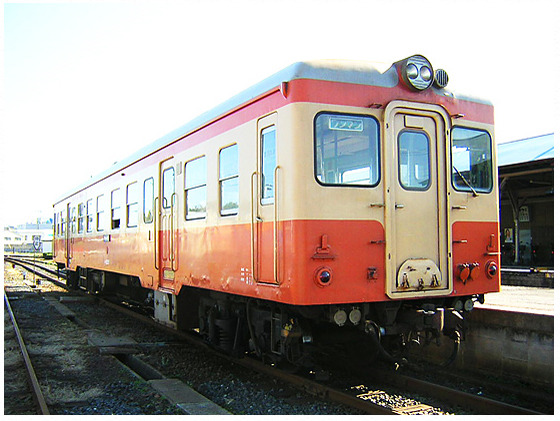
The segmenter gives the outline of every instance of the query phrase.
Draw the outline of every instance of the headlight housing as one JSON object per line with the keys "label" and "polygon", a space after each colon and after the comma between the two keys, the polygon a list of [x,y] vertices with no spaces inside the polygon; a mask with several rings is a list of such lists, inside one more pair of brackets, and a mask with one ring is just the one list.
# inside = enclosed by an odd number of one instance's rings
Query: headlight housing
{"label": "headlight housing", "polygon": [[430,87],[434,80],[434,72],[431,64],[426,58],[420,55],[415,55],[403,60],[400,64],[401,76],[405,83],[411,88],[418,91],[424,90]]}

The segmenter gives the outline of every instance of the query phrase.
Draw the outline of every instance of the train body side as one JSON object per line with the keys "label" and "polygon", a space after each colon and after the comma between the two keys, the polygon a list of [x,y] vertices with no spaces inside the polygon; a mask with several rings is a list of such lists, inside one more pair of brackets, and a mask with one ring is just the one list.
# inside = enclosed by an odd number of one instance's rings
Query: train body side
{"label": "train body side", "polygon": [[[487,275],[486,267],[494,261],[499,265],[498,191],[492,110],[490,106],[429,92],[413,93],[399,86],[384,87],[302,79],[290,81],[285,90],[275,89],[217,119],[62,200],[55,205],[55,260],[73,271],[83,268],[137,277],[143,287],[178,294],[183,286],[187,286],[296,305],[360,303],[441,296],[452,297],[499,291],[499,273],[494,276]],[[446,143],[438,164],[444,173],[438,205],[447,230],[440,252],[450,263],[442,275],[448,283],[444,289],[414,287],[391,290],[397,272],[387,270],[402,233],[392,238],[395,211],[386,207],[393,195],[393,176],[385,170],[395,140],[388,112],[389,107],[401,113],[407,106],[414,116],[436,121]],[[377,122],[379,131],[379,184],[370,187],[324,186],[317,181],[315,171],[315,118],[321,114],[371,117]],[[449,133],[455,125],[486,131],[491,135],[494,156],[491,193],[475,195],[452,187],[449,157]],[[220,150],[235,144],[238,149],[238,212],[225,216],[220,215]],[[206,159],[206,216],[201,219],[186,220],[186,164],[203,155]],[[274,173],[275,201],[269,205],[259,196],[261,171],[259,164],[261,132],[270,127],[275,127],[277,169]],[[162,220],[162,172],[170,168],[174,171],[174,200],[170,216]],[[112,217],[111,193],[118,189],[119,198],[120,227],[111,229]],[[153,179],[154,201],[143,201],[144,182]],[[413,262],[434,239],[410,238],[417,242],[418,256],[408,256]],[[467,279],[461,279],[457,270],[462,265],[479,265]],[[127,200],[127,187],[135,184],[136,202]],[[97,198],[101,207],[101,230],[97,229]],[[81,233],[79,204],[85,205]],[[145,206],[152,208],[152,217],[145,218]],[[328,270],[330,278],[321,279],[322,270]],[[61,219],[70,220],[62,233]],[[458,121],[450,116],[459,114],[465,116]],[[127,211],[138,217],[130,222]],[[88,202],[96,209],[87,211]]]}

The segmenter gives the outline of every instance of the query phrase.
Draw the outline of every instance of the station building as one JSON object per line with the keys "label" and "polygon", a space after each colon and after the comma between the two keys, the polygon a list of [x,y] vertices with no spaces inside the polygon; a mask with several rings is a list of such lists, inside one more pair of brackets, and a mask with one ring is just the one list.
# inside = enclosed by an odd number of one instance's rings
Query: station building
{"label": "station building", "polygon": [[[36,251],[38,253],[52,253],[53,229],[52,220],[46,222],[30,223],[19,225],[16,227],[4,227],[4,234],[3,239],[4,249],[4,253],[32,253]],[[33,243],[33,236],[40,236],[39,250],[35,250]]]}
{"label": "station building", "polygon": [[502,267],[510,267],[540,269],[553,269],[554,265],[554,133],[502,143],[497,145],[498,150],[497,154],[499,170],[500,193],[501,257]]}

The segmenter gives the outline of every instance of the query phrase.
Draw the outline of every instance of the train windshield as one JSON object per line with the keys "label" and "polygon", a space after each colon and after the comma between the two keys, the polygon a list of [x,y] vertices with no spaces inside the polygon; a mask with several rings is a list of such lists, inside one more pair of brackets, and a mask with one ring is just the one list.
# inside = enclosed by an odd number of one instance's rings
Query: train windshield
{"label": "train windshield", "polygon": [[380,176],[379,155],[379,123],[372,117],[340,114],[320,113],[315,120],[315,172],[316,178],[321,184],[328,185],[373,186],[378,184]]}
{"label": "train windshield", "polygon": [[490,135],[485,131],[461,127],[454,127],[451,135],[452,145],[452,160],[453,185],[456,190],[463,191],[481,193],[489,193],[492,189],[492,159]]}

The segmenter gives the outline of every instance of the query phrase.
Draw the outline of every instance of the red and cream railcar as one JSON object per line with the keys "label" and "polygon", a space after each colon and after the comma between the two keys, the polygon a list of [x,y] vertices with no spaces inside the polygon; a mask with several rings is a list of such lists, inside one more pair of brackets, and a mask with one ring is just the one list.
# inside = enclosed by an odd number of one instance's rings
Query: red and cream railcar
{"label": "red and cream railcar", "polygon": [[499,291],[498,189],[492,106],[484,101],[458,96],[445,89],[447,73],[434,70],[428,60],[418,55],[397,62],[382,74],[368,63],[325,61],[296,63],[112,167],[55,203],[55,261],[69,270],[71,282],[93,291],[132,291],[135,297],[153,301],[157,320],[182,328],[197,327],[211,342],[229,351],[257,350],[296,360],[328,323],[342,329],[403,338],[412,332],[454,333],[461,322],[451,315],[467,310],[486,293]]}

